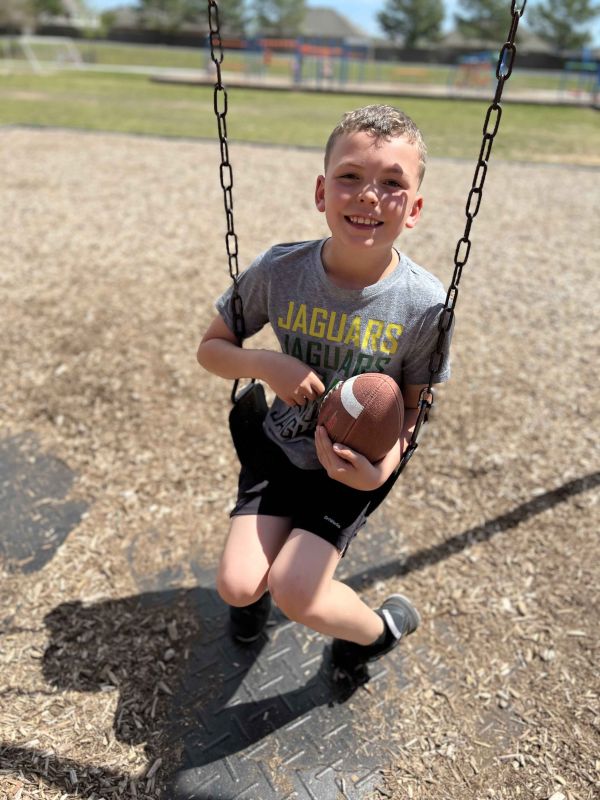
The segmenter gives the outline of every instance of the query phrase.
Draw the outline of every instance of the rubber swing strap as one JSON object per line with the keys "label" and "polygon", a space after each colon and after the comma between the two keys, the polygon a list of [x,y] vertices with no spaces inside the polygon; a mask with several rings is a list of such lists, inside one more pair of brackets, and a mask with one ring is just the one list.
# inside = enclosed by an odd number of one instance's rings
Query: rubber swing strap
{"label": "rubber swing strap", "polygon": [[473,222],[480,208],[489,160],[494,140],[500,125],[502,110],[500,103],[505,83],[511,77],[516,51],[515,39],[520,19],[524,12],[527,0],[521,2],[511,1],[511,22],[507,38],[500,51],[496,68],[497,85],[494,97],[487,110],[483,127],[483,135],[481,147],[465,209],[466,218],[464,231],[456,246],[454,257],[454,270],[451,282],[447,292],[444,307],[438,321],[438,336],[429,363],[430,376],[427,388],[422,391],[419,403],[419,412],[411,440],[401,459],[397,475],[402,472],[418,446],[418,440],[423,424],[427,419],[434,403],[433,384],[443,362],[446,338],[454,322],[455,307],[458,299],[459,285],[463,269],[467,263],[471,249],[470,235]]}

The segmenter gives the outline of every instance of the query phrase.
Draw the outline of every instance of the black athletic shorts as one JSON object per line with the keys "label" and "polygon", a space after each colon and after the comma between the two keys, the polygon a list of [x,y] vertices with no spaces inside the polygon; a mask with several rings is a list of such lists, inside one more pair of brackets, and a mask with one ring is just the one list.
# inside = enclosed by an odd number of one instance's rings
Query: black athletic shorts
{"label": "black athletic shorts", "polygon": [[280,448],[267,439],[264,448],[254,464],[242,466],[239,477],[237,501],[229,516],[248,515],[265,515],[291,518],[293,528],[299,528],[313,533],[332,544],[344,556],[349,544],[368,517],[388,494],[394,482],[393,474],[379,489],[371,491],[358,491],[330,478],[324,469],[308,470],[299,468],[292,464]]}

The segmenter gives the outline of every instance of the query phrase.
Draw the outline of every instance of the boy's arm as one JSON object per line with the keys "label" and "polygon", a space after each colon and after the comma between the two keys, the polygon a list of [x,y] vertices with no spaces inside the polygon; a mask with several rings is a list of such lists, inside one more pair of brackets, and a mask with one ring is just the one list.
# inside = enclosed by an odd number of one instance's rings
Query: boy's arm
{"label": "boy's arm", "polygon": [[242,348],[235,335],[229,328],[221,316],[217,315],[210,324],[200,343],[197,353],[198,363],[207,370],[223,378],[234,380],[238,378],[257,378],[264,381],[287,405],[302,405],[308,400],[314,400],[324,392],[325,387],[318,375],[309,367],[299,360],[284,353],[260,349]]}

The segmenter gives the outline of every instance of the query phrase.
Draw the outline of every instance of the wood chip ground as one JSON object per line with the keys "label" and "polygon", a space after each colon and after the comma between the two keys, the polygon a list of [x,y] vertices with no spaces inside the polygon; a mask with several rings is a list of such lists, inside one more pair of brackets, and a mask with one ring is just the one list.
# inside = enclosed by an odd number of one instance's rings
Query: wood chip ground
{"label": "wood chip ground", "polygon": [[[41,571],[6,570],[1,583],[0,710],[0,798],[19,800],[155,798],[177,754],[170,751],[164,721],[176,676],[198,622],[183,600],[172,612],[140,613],[134,602],[140,578],[168,571],[176,588],[192,587],[191,559],[214,564],[222,545],[236,480],[236,462],[226,431],[229,385],[197,368],[194,349],[213,312],[213,300],[228,282],[223,240],[224,226],[215,144],[71,132],[6,129],[0,131],[1,166],[0,289],[0,439],[33,432],[43,450],[63,460],[78,476],[71,495],[90,504],[80,524]],[[598,168],[499,162],[491,166],[457,310],[452,381],[440,393],[435,421],[387,507],[397,524],[388,534],[406,560],[452,539],[457,547],[442,559],[425,561],[402,578],[383,579],[366,593],[374,603],[398,588],[414,598],[423,615],[424,626],[405,644],[411,690],[402,694],[395,725],[362,719],[367,737],[385,736],[384,780],[375,797],[420,800],[591,800],[599,795],[598,616],[599,451],[598,334],[600,225]],[[311,198],[322,159],[314,152],[234,145],[236,218],[243,264],[274,242],[318,238],[327,232]],[[423,220],[399,245],[448,284],[474,164],[432,158],[423,188],[426,200]],[[111,602],[121,602],[120,630],[114,630],[114,647],[98,651],[98,626],[111,633]],[[67,674],[51,673],[46,658],[51,625],[56,624],[52,643]],[[56,614],[66,607],[76,610],[77,630],[65,630]],[[444,663],[443,686],[435,664],[418,658],[420,643]],[[105,617],[87,618],[85,609],[103,603]],[[119,700],[122,683],[130,687],[126,708]]]}

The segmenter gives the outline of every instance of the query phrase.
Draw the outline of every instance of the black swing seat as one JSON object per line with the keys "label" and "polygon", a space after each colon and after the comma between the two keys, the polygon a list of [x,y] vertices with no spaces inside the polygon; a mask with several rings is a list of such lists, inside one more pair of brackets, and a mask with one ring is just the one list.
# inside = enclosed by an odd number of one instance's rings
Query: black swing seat
{"label": "black swing seat", "polygon": [[241,465],[250,467],[254,465],[259,466],[265,461],[265,442],[266,438],[263,429],[263,423],[268,410],[268,405],[263,384],[254,380],[237,392],[238,381],[234,383],[231,398],[233,405],[229,414],[229,424],[232,441]]}
{"label": "black swing seat", "polygon": [[[268,410],[268,405],[263,384],[253,379],[238,392],[239,381],[235,380],[231,394],[232,407],[229,414],[229,423],[230,433],[240,464],[247,467],[254,467],[263,471],[268,464],[272,444],[265,435],[263,426]],[[429,391],[432,400],[426,402],[422,418],[417,423],[417,427],[408,448],[403,455],[396,473],[396,478],[400,475],[418,447],[418,439],[425,424],[431,419],[435,391],[432,387]]]}

